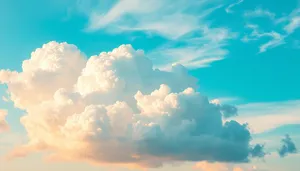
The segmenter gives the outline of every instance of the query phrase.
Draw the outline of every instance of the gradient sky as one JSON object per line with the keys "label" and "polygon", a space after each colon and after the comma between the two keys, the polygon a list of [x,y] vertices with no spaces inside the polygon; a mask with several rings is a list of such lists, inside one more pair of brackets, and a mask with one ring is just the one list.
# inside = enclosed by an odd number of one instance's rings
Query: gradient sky
{"label": "gradient sky", "polygon": [[[188,74],[195,77],[199,80],[199,87],[195,90],[211,99],[219,99],[220,103],[224,103],[236,106],[239,114],[232,119],[242,123],[248,123],[252,134],[253,142],[265,144],[265,150],[268,154],[262,159],[254,159],[250,162],[242,164],[229,162],[208,164],[203,162],[197,165],[195,161],[185,161],[149,170],[179,170],[222,171],[227,169],[240,168],[246,171],[254,170],[263,171],[293,171],[300,170],[299,162],[300,156],[296,152],[281,158],[277,153],[285,134],[289,134],[296,147],[300,147],[300,52],[300,0],[294,0],[193,0],[189,1],[153,0],[146,2],[142,0],[54,0],[50,1],[30,0],[26,1],[8,0],[0,0],[0,69],[8,69],[14,71],[22,71],[22,62],[31,57],[31,53],[50,41],[63,42],[76,45],[79,50],[88,58],[93,55],[98,55],[102,52],[109,52],[123,44],[131,44],[134,49],[142,49],[156,68],[168,71],[173,63],[180,63],[188,69]],[[28,112],[17,108],[12,101],[7,100],[7,85],[3,84],[0,88],[0,109],[7,110],[6,120],[10,129],[0,134],[0,164],[0,171],[19,171],[24,170],[37,171],[90,170],[125,171],[129,168],[112,164],[95,166],[82,161],[73,161],[45,162],[45,154],[52,150],[30,154],[25,157],[13,159],[8,161],[3,158],[15,147],[27,142],[27,132],[19,118]]]}

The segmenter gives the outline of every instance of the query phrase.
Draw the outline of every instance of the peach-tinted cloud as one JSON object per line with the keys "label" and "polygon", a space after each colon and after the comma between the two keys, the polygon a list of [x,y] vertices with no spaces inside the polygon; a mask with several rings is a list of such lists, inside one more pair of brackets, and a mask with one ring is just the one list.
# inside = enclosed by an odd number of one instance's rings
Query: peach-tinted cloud
{"label": "peach-tinted cloud", "polygon": [[194,168],[195,170],[204,171],[256,171],[257,169],[257,167],[255,166],[249,167],[251,166],[235,166],[234,164],[222,163],[214,162],[216,163],[211,163],[204,161],[203,161],[195,164]]}
{"label": "peach-tinted cloud", "polygon": [[6,114],[7,116],[7,111],[5,110],[0,109],[0,133],[8,130],[9,128],[9,126],[6,120],[5,121]]}
{"label": "peach-tinted cloud", "polygon": [[110,52],[103,52],[87,59],[75,46],[65,43],[50,42],[33,52],[30,59],[24,61],[21,72],[5,70],[0,70],[0,83],[7,85],[10,99],[17,107],[27,112],[20,120],[27,132],[29,139],[28,143],[15,149],[9,157],[22,157],[32,152],[45,151],[51,152],[48,158],[52,160],[68,160],[83,161],[100,164],[114,164],[133,165],[145,167],[159,167],[165,163],[177,161],[201,161],[206,160],[228,162],[247,162],[251,150],[250,145],[251,135],[246,125],[242,125],[235,121],[231,121],[223,123],[222,118],[225,109],[227,113],[237,111],[221,105],[209,102],[208,98],[195,91],[198,87],[196,78],[190,76],[185,68],[181,65],[174,65],[170,72],[153,69],[152,63],[145,55],[143,51],[134,49],[129,45],[123,45]]}
{"label": "peach-tinted cloud", "polygon": [[201,171],[229,171],[229,169],[227,165],[222,163],[214,163],[202,162],[198,162],[197,164],[196,162],[195,169],[197,169]]}

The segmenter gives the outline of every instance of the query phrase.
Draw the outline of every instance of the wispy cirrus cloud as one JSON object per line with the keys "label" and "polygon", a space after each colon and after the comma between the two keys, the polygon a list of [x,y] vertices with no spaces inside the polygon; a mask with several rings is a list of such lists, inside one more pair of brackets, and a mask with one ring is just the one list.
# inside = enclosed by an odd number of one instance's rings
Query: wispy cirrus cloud
{"label": "wispy cirrus cloud", "polygon": [[254,133],[261,133],[283,125],[290,124],[299,124],[300,122],[300,115],[299,117],[300,109],[300,102],[299,100],[296,100],[292,101],[273,102],[257,103],[252,103],[239,105],[237,106],[239,111],[239,116],[236,117],[237,120],[243,123],[243,122],[247,122]]}
{"label": "wispy cirrus cloud", "polygon": [[298,7],[290,12],[291,13],[287,14],[281,16],[274,13],[267,9],[264,9],[260,7],[258,7],[258,8],[244,12],[244,16],[247,18],[268,17],[266,18],[268,18],[273,21],[273,22],[276,26],[280,24],[281,24],[281,30],[286,32],[287,35],[291,34],[297,29],[300,27],[300,8]]}
{"label": "wispy cirrus cloud", "polygon": [[282,35],[276,32],[272,31],[273,32],[264,33],[256,35],[259,37],[268,37],[272,39],[266,43],[261,45],[259,48],[259,52],[261,53],[265,52],[269,49],[271,49],[284,44],[286,43],[284,39],[285,39],[285,36]]}
{"label": "wispy cirrus cloud", "polygon": [[292,34],[296,29],[300,28],[300,8],[298,8],[294,9],[291,13],[287,14],[288,15],[280,16],[276,17],[276,14],[268,10],[269,9],[256,8],[256,9],[251,11],[251,10],[245,12],[244,15],[245,17],[249,18],[266,17],[273,21],[273,22],[275,25],[279,25],[279,23],[282,27],[281,30],[284,31],[287,36],[290,34]]}
{"label": "wispy cirrus cloud", "polygon": [[284,30],[288,35],[293,33],[293,32],[299,28],[300,28],[300,8],[297,8],[295,9],[289,14],[285,16],[281,17],[277,19],[276,20],[276,24],[283,24],[284,26]]}
{"label": "wispy cirrus cloud", "polygon": [[[187,67],[192,69],[194,68],[205,67],[209,66],[211,62],[222,60],[228,53],[226,47],[231,39],[236,38],[237,34],[231,32],[225,28],[210,28],[206,26],[197,32],[198,36],[184,38],[178,41],[182,43],[182,45],[178,47],[176,44],[171,43],[153,50],[149,55],[156,65],[156,67],[160,68],[165,69],[170,67],[170,63],[174,64],[179,63]],[[167,62],[161,62],[165,60]]]}
{"label": "wispy cirrus cloud", "polygon": [[248,42],[252,40],[259,40],[260,38],[267,37],[272,38],[266,43],[261,45],[259,51],[260,53],[265,52],[269,49],[271,49],[277,47],[286,43],[285,39],[295,32],[299,27],[300,29],[300,8],[297,8],[293,10],[290,14],[282,16],[281,17],[270,11],[267,9],[257,8],[254,10],[246,11],[243,15],[247,18],[268,17],[272,22],[274,26],[274,29],[278,31],[274,31],[274,30],[267,32],[263,32],[259,30],[260,26],[251,24],[246,25],[246,28],[252,29],[252,31],[249,35],[245,36],[242,40],[245,42]]}
{"label": "wispy cirrus cloud", "polygon": [[268,11],[270,10],[259,8],[254,9],[256,10],[250,11],[246,11],[244,14],[245,17],[265,17],[269,18],[273,20],[275,19],[276,15],[275,13]]}
{"label": "wispy cirrus cloud", "polygon": [[264,37],[271,39],[269,41],[265,43],[260,45],[259,49],[259,53],[261,53],[265,52],[269,49],[271,49],[277,47],[286,43],[285,40],[285,38],[286,36],[274,31],[268,32],[264,32],[260,30],[258,25],[249,24],[245,27],[251,30],[251,32],[250,34],[243,37],[242,40],[244,42],[248,42],[258,40]]}
{"label": "wispy cirrus cloud", "polygon": [[[115,3],[109,8],[104,11],[93,10],[89,15],[89,24],[87,28],[89,30],[96,30],[103,29],[109,32],[139,31],[149,31],[171,39],[175,39],[199,28],[201,22],[201,18],[211,11],[211,8],[215,9],[215,5],[211,5],[212,3],[208,1],[192,1],[188,3],[182,0],[177,1],[163,0],[164,1],[156,0],[143,1],[141,0],[122,0]],[[201,13],[197,12],[201,8]]]}
{"label": "wispy cirrus cloud", "polygon": [[192,1],[188,3],[183,0],[176,1],[166,0],[150,0],[146,2],[139,0],[125,0],[123,1],[115,1],[107,10],[100,10],[94,9],[89,15],[89,23],[87,30],[91,31],[102,30],[110,33],[117,34],[127,32],[141,32],[153,34],[161,36],[167,39],[167,43],[154,49],[149,52],[149,56],[153,58],[155,66],[159,68],[171,68],[171,65],[175,63],[179,63],[189,68],[207,67],[212,62],[224,59],[228,52],[225,48],[229,40],[234,38],[233,34],[226,28],[211,28],[205,18],[222,7],[221,1],[217,0],[210,1],[206,0],[202,1]]}
{"label": "wispy cirrus cloud", "polygon": [[284,27],[285,31],[290,34],[294,32],[296,29],[300,28],[300,15],[298,16],[292,17],[290,20],[289,24]]}
{"label": "wispy cirrus cloud", "polygon": [[243,2],[245,1],[243,0],[238,0],[237,2],[229,5],[225,10],[227,13],[233,13],[232,8],[242,3]]}

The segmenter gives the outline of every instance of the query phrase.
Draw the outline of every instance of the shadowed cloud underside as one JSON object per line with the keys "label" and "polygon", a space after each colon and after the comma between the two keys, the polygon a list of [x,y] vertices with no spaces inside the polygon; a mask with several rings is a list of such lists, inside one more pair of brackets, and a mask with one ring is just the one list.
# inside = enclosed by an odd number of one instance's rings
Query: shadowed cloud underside
{"label": "shadowed cloud underside", "polygon": [[251,136],[247,126],[234,121],[223,122],[223,118],[236,115],[236,107],[210,102],[207,98],[194,90],[198,88],[197,79],[188,75],[187,71],[182,65],[174,65],[171,71],[163,71],[153,68],[151,61],[144,55],[143,51],[134,49],[129,45],[122,45],[110,52],[103,52],[87,59],[75,46],[65,43],[49,42],[32,53],[30,59],[23,61],[22,72],[4,70],[0,71],[0,82],[7,85],[11,101],[19,108],[25,110],[27,114],[21,118],[21,122],[24,126],[28,134],[29,142],[13,151],[9,157],[20,157],[32,152],[43,151],[52,151],[48,159],[53,160],[77,160],[103,164],[113,164],[136,165],[144,167],[160,167],[165,163],[183,161],[203,161],[201,160],[228,162],[247,162],[251,156],[256,157],[250,144]]}

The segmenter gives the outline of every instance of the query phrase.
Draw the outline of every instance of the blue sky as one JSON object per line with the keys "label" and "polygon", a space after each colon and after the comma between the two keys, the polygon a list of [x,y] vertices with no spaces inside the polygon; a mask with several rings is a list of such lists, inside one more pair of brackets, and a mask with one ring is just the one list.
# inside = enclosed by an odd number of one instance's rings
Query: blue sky
{"label": "blue sky", "polygon": [[[262,171],[268,171],[295,170],[300,169],[296,162],[299,158],[299,154],[291,154],[284,158],[275,155],[280,145],[280,139],[284,136],[283,132],[291,136],[296,145],[300,145],[299,127],[300,121],[300,68],[300,0],[284,0],[228,0],[174,1],[166,0],[162,1],[154,0],[144,2],[140,0],[109,1],[105,0],[60,0],[46,1],[32,0],[28,1],[2,0],[0,4],[0,69],[22,71],[22,62],[31,57],[31,53],[50,41],[63,42],[76,45],[86,58],[105,52],[109,52],[123,44],[131,44],[134,49],[142,49],[147,57],[152,61],[155,68],[168,71],[173,63],[180,63],[188,69],[188,74],[197,78],[199,85],[196,90],[212,99],[217,99],[221,102],[236,106],[240,114],[234,119],[240,122],[247,122],[253,134],[266,135],[253,138],[255,142],[266,144],[266,150],[272,154],[265,156],[266,162],[256,160],[247,164],[235,165],[246,169],[254,165]],[[0,135],[0,143],[8,141],[14,144],[20,144],[28,138],[20,119],[27,111],[14,106],[14,99],[11,103],[4,100],[0,102],[0,108],[8,110],[7,121],[11,130]],[[14,165],[18,163],[26,168],[26,162],[42,161],[42,157],[34,155],[22,159],[18,159],[5,163],[4,167],[10,171],[19,171]],[[193,163],[181,163],[180,166],[166,166],[157,170],[194,169]],[[72,168],[70,163],[61,164],[53,163],[52,168],[63,169],[63,165]],[[6,97],[7,85],[0,85],[0,95]],[[97,169],[97,167],[77,163],[79,168]],[[13,148],[9,146],[4,149],[0,148],[0,155]],[[113,170],[127,170],[123,167],[113,166]],[[111,170],[105,166],[98,166],[106,170]],[[275,132],[271,135],[266,133],[270,130]],[[25,140],[19,140],[20,133]],[[37,166],[33,171],[38,170],[41,166]],[[230,167],[233,163],[224,163]],[[195,168],[200,170],[204,168]]]}

